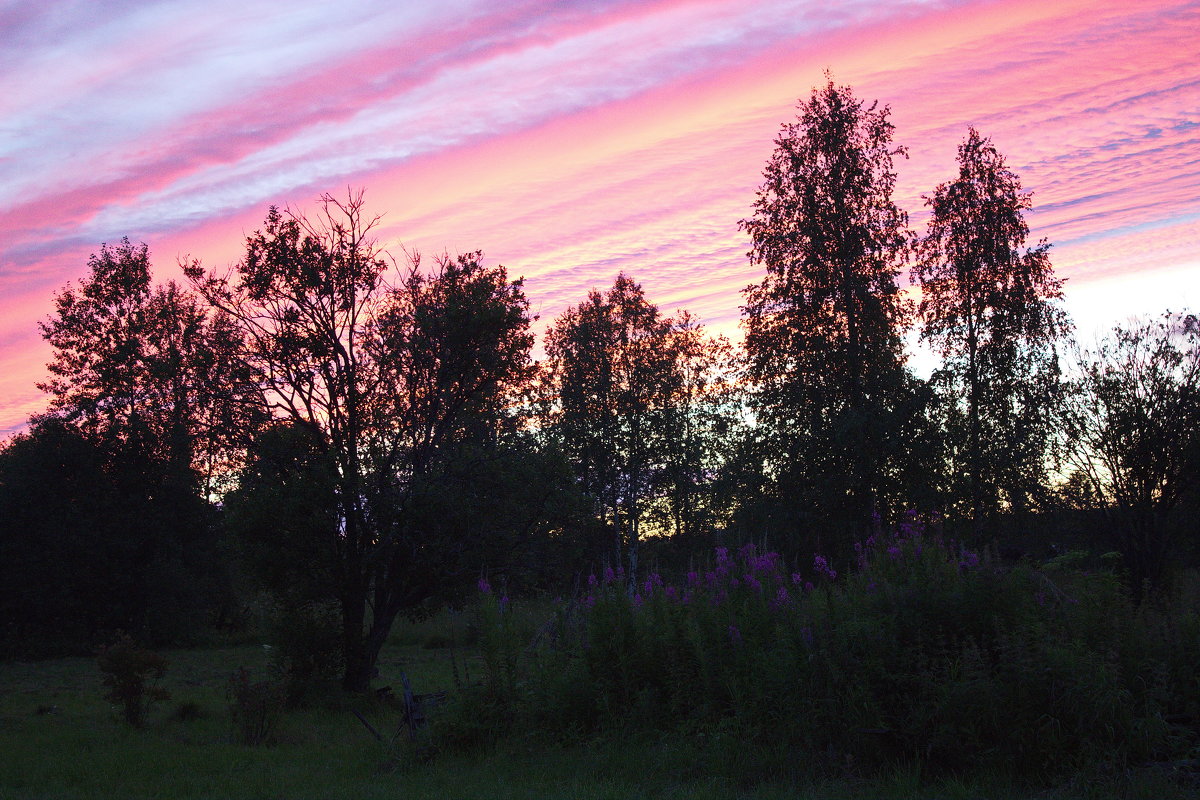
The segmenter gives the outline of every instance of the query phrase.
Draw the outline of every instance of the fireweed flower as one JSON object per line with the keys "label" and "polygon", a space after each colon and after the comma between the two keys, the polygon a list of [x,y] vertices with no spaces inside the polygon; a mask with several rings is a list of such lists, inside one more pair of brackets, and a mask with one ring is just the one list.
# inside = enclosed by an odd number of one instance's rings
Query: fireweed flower
{"label": "fireweed flower", "polygon": [[611,566],[606,566],[604,570],[604,583],[607,585],[613,583],[616,577],[614,572]]}
{"label": "fireweed flower", "polygon": [[670,600],[675,601],[679,600],[679,595],[678,590],[675,586],[671,585],[666,587],[664,591],[665,596]]}
{"label": "fireweed flower", "polygon": [[887,552],[891,559],[894,561],[899,559],[901,555],[901,550],[899,546],[894,543],[887,548]]}
{"label": "fireweed flower", "polygon": [[589,574],[588,579],[588,586],[593,587],[597,586],[598,582],[597,578],[595,574]]}
{"label": "fireweed flower", "polygon": [[491,587],[488,581],[484,578],[480,578],[478,582],[478,588],[481,593],[487,595],[491,593]]}
{"label": "fireweed flower", "polygon": [[817,554],[814,557],[814,570],[819,574],[824,576],[831,581],[836,580],[838,573],[830,565],[823,555]]}
{"label": "fireweed flower", "polygon": [[794,584],[799,586],[803,583],[803,579],[802,575],[798,572],[792,574],[791,579]]}
{"label": "fireweed flower", "polygon": [[700,582],[700,574],[693,570],[688,572],[686,578],[688,587],[692,587],[698,585]]}

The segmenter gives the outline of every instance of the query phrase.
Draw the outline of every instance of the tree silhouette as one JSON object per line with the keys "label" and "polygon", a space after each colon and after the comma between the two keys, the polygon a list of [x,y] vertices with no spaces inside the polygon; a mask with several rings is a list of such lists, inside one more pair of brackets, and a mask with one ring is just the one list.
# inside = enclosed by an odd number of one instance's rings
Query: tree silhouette
{"label": "tree silhouette", "polygon": [[185,483],[200,480],[207,491],[241,445],[230,437],[243,410],[227,400],[224,392],[214,390],[240,382],[233,355],[239,345],[238,334],[226,318],[210,315],[197,299],[172,282],[153,287],[147,245],[133,246],[126,237],[118,246],[103,245],[89,260],[90,275],[77,286],[68,285],[54,297],[55,313],[40,325],[44,338],[53,346],[53,359],[47,367],[52,379],[37,386],[51,395],[49,415],[69,422],[110,450],[119,449],[154,466],[156,472]]}
{"label": "tree silhouette", "polygon": [[1031,207],[1030,198],[993,144],[972,128],[958,150],[959,176],[925,198],[933,213],[912,275],[921,288],[922,339],[931,343],[944,362],[933,379],[942,397],[949,440],[950,474],[960,476],[955,494],[964,500],[978,530],[984,517],[1006,506],[1020,508],[1045,485],[1047,452],[1051,438],[1053,402],[1059,373],[1057,343],[1069,330],[1069,323],[1059,304],[1062,282],[1054,277],[1045,240],[1029,250],[1024,247],[1029,230],[1022,213]]}
{"label": "tree silhouette", "polygon": [[905,151],[893,145],[889,110],[857,100],[848,87],[837,87],[830,80],[798,106],[797,122],[783,125],[766,168],[752,218],[740,222],[752,239],[751,262],[766,267],[763,282],[747,287],[744,324],[752,407],[759,423],[764,448],[760,456],[781,494],[859,527],[866,524],[888,495],[893,456],[894,405],[903,399],[906,387],[901,336],[910,314],[895,282],[909,245],[906,216],[891,199],[896,178],[892,160]]}
{"label": "tree silhouette", "polygon": [[585,488],[597,500],[602,516],[609,521],[615,534],[614,555],[619,564],[628,558],[630,581],[636,573],[640,531],[657,472],[662,468],[666,446],[664,422],[678,379],[671,339],[672,325],[644,295],[642,287],[622,272],[606,294],[592,289],[585,301],[560,315],[546,336],[548,413],[546,419],[561,441]]}
{"label": "tree silhouette", "polygon": [[348,690],[366,690],[377,655],[397,614],[426,600],[439,574],[429,555],[434,542],[408,506],[417,488],[436,478],[437,465],[456,441],[496,423],[506,393],[529,378],[530,320],[520,281],[510,281],[502,267],[483,267],[479,254],[441,260],[425,275],[416,257],[394,286],[386,281],[389,263],[370,236],[379,218],[366,216],[361,191],[342,201],[324,195],[318,220],[271,208],[264,229],[248,238],[246,256],[229,275],[206,274],[198,263],[186,268],[191,282],[216,306],[233,318],[246,342],[239,358],[253,376],[254,399],[272,416],[310,431],[311,440],[334,474],[335,522],[329,547],[335,558]]}
{"label": "tree silhouette", "polygon": [[1186,526],[1171,517],[1185,497],[1200,486],[1200,322],[1194,314],[1169,314],[1116,328],[1091,351],[1078,349],[1075,354],[1075,372],[1059,422],[1066,444],[1067,464],[1086,505],[1100,507],[1114,533],[1135,590],[1140,592],[1146,583],[1155,588],[1163,583],[1173,554],[1175,529]]}
{"label": "tree silhouette", "polygon": [[661,530],[668,531],[674,536],[692,540],[717,528],[728,516],[731,499],[723,490],[720,479],[731,459],[731,452],[744,424],[741,412],[742,392],[736,381],[736,356],[731,344],[724,337],[712,336],[685,310],[673,318],[668,348],[674,360],[673,392],[667,404],[663,421],[666,457],[657,483],[663,500],[652,509],[652,517]]}

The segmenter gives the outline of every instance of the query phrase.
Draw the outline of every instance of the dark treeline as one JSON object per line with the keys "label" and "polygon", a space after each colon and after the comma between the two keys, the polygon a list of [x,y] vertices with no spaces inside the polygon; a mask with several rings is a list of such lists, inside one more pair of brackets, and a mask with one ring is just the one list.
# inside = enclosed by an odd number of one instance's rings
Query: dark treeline
{"label": "dark treeline", "polygon": [[[1200,457],[1200,327],[1195,316],[1175,314],[1129,324],[1090,349],[1074,343],[1046,242],[1027,243],[1030,197],[989,139],[971,128],[958,151],[958,174],[924,197],[932,218],[919,236],[892,197],[900,157],[887,107],[864,103],[831,81],[813,92],[777,137],[751,216],[740,222],[764,278],[744,291],[742,348],[709,333],[685,312],[665,316],[629,274],[589,294],[550,323],[539,364],[524,285],[476,253],[398,264],[376,247],[362,193],[324,198],[316,217],[274,208],[228,272],[185,264],[186,284],[154,285],[147,246],[123,241],[91,256],[88,275],[60,291],[42,333],[52,347],[47,410],[0,450],[0,652],[11,657],[85,651],[120,628],[153,643],[184,642],[206,628],[243,626],[252,598],[269,597],[280,615],[326,626],[346,688],[364,690],[394,619],[456,602],[483,577],[512,593],[570,593],[579,577],[607,564],[632,582],[649,568],[678,571],[719,544],[757,543],[798,564],[818,553],[846,561],[857,541],[913,510],[960,538],[1012,558],[1049,556],[1058,547],[1117,554],[1125,585],[1138,598],[1169,587],[1174,571],[1195,565]],[[928,381],[907,368],[903,339],[914,328],[941,360]],[[915,304],[900,289],[906,270],[920,290]]]}

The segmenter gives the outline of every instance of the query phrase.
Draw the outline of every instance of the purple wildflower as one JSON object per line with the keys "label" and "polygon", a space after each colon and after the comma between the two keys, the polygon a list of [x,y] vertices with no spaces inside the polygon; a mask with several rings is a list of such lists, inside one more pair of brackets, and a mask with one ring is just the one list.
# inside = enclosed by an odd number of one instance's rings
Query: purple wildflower
{"label": "purple wildflower", "polygon": [[598,580],[595,574],[589,574],[587,583],[589,587],[594,587],[598,585]]}
{"label": "purple wildflower", "polygon": [[486,578],[480,578],[478,582],[478,588],[481,593],[487,595],[491,594],[491,587],[489,583]]}
{"label": "purple wildflower", "polygon": [[830,565],[823,555],[817,554],[814,557],[814,570],[819,574],[824,576],[831,581],[836,580],[838,573]]}
{"label": "purple wildflower", "polygon": [[605,586],[613,583],[616,577],[614,572],[611,566],[605,566],[603,575]]}

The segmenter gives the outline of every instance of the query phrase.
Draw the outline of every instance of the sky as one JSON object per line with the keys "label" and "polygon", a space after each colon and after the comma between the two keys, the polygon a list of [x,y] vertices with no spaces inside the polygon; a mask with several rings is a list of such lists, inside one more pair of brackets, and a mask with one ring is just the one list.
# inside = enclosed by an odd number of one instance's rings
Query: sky
{"label": "sky", "polygon": [[1033,196],[1030,240],[1048,239],[1056,275],[1066,279],[1066,302],[1084,340],[1135,315],[1200,306],[1200,2],[1030,0],[565,0],[338,1],[137,0],[0,0],[0,437],[18,430],[47,400],[36,387],[52,354],[38,333],[58,290],[87,276],[88,255],[124,236],[148,244],[158,280],[178,279],[181,258],[221,269],[235,263],[272,204],[312,213],[319,195],[364,187],[369,210],[382,214],[379,243],[397,255],[478,251],[520,277],[542,326],[625,270],[665,312],[687,308],[712,330],[737,338],[742,288],[763,278],[737,222],[748,217],[777,133],[828,71],[861,99],[890,106],[896,143],[906,146],[895,197],[919,233],[927,220],[922,196],[956,175],[956,149],[971,125],[992,140]]}

